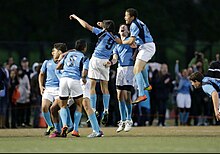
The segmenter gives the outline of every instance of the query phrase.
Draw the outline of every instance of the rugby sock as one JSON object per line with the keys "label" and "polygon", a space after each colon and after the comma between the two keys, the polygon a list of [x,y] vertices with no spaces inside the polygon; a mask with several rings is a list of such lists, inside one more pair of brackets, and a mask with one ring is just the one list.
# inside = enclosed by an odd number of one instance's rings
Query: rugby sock
{"label": "rugby sock", "polygon": [[52,127],[53,125],[51,119],[50,112],[49,111],[47,112],[42,112],[42,114],[48,126]]}
{"label": "rugby sock", "polygon": [[180,123],[183,124],[183,112],[179,112]]}
{"label": "rugby sock", "polygon": [[148,71],[148,67],[146,66],[144,70],[141,71],[141,72],[143,76],[144,81],[146,85],[144,86],[148,87],[149,85],[149,80]]}
{"label": "rugby sock", "polygon": [[144,96],[144,84],[143,79],[144,81],[142,73],[140,72],[136,74],[135,73],[136,84],[137,82],[139,96]]}
{"label": "rugby sock", "polygon": [[66,107],[67,113],[67,123],[68,127],[73,127],[73,124],[71,116],[69,107]]}
{"label": "rugby sock", "polygon": [[127,113],[127,120],[131,120],[132,118],[131,119],[132,111],[132,104],[130,103],[126,103]]}
{"label": "rugby sock", "polygon": [[187,124],[187,121],[189,116],[189,112],[185,112],[183,119],[184,124]]}
{"label": "rugby sock", "polygon": [[105,111],[109,112],[108,111],[109,106],[110,94],[103,94],[103,99],[104,111]]}
{"label": "rugby sock", "polygon": [[121,101],[119,101],[119,108],[121,120],[124,121],[126,120],[126,109],[125,102]]}
{"label": "rugby sock", "polygon": [[100,128],[96,117],[95,113],[90,114],[92,115],[88,115],[90,121],[93,131],[98,132],[99,132]]}
{"label": "rugby sock", "polygon": [[59,124],[62,129],[63,126],[61,117],[59,115],[59,120],[60,118],[59,123]]}
{"label": "rugby sock", "polygon": [[54,123],[55,130],[58,132],[61,132],[61,128],[60,123]]}
{"label": "rugby sock", "polygon": [[66,108],[63,108],[63,106],[60,110],[60,115],[62,122],[63,126],[67,126],[67,114],[68,116]]}
{"label": "rugby sock", "polygon": [[82,114],[81,112],[75,111],[74,116],[74,124],[73,124],[75,132],[76,131],[78,131],[79,122],[80,122]]}
{"label": "rugby sock", "polygon": [[95,94],[91,94],[90,97],[90,101],[91,107],[95,113],[96,109],[97,95]]}

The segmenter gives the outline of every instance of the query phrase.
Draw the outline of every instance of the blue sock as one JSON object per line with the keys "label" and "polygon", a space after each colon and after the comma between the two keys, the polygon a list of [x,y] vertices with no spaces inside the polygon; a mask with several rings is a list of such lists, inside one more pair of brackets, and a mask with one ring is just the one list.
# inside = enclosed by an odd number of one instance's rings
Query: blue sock
{"label": "blue sock", "polygon": [[131,120],[132,118],[131,119],[132,111],[132,104],[130,103],[126,103],[127,113],[127,120]]}
{"label": "blue sock", "polygon": [[109,106],[110,94],[103,94],[103,100],[104,110],[108,110]]}
{"label": "blue sock", "polygon": [[145,105],[149,110],[150,108],[150,98],[149,91],[148,90],[144,90],[144,92],[148,99],[146,100],[145,101],[146,104]]}
{"label": "blue sock", "polygon": [[148,73],[149,67],[150,66],[146,65],[146,68],[143,70],[141,72],[143,76],[144,81],[146,85],[144,86],[148,87],[150,85],[149,82],[149,78]]}
{"label": "blue sock", "polygon": [[54,123],[55,130],[58,132],[61,132],[61,128],[60,123]]}
{"label": "blue sock", "polygon": [[74,116],[74,124],[73,124],[75,132],[76,131],[78,131],[79,122],[80,122],[82,114],[81,112],[75,111]]}
{"label": "blue sock", "polygon": [[67,113],[67,123],[68,127],[73,127],[73,124],[71,116],[69,107],[66,107]]}
{"label": "blue sock", "polygon": [[68,116],[66,108],[63,108],[63,106],[60,110],[60,115],[62,122],[63,126],[67,126],[67,114]]}
{"label": "blue sock", "polygon": [[141,72],[138,72],[140,73],[135,74],[136,84],[137,82],[139,96],[144,96],[144,81],[143,76]]}
{"label": "blue sock", "polygon": [[59,124],[62,129],[63,126],[61,117],[59,117],[60,121],[59,119]]}
{"label": "blue sock", "polygon": [[179,112],[180,123],[184,124],[183,123],[183,112]]}
{"label": "blue sock", "polygon": [[100,129],[96,116],[94,112],[93,114],[89,115],[88,115],[92,128],[95,132],[99,132],[100,130]]}
{"label": "blue sock", "polygon": [[183,119],[184,124],[186,124],[189,116],[189,112],[185,112]]}
{"label": "blue sock", "polygon": [[90,101],[91,107],[92,109],[96,109],[97,95],[96,94],[92,94],[91,96],[90,94]]}
{"label": "blue sock", "polygon": [[119,101],[119,108],[121,120],[124,121],[126,120],[126,109],[125,102],[121,101]]}
{"label": "blue sock", "polygon": [[48,126],[52,127],[53,125],[51,119],[50,112],[49,111],[47,112],[42,112],[42,114]]}

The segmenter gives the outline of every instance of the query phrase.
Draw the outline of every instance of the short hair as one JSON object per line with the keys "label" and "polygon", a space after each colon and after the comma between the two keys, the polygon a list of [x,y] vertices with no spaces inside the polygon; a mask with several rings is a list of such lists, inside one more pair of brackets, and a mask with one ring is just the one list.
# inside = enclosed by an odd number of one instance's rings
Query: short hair
{"label": "short hair", "polygon": [[84,49],[86,46],[87,48],[87,44],[86,40],[82,39],[80,39],[76,41],[75,44],[75,49],[79,51],[85,50]]}
{"label": "short hair", "polygon": [[125,11],[128,12],[131,17],[134,16],[136,19],[138,16],[138,11],[136,9],[132,8],[129,8]]}
{"label": "short hair", "polygon": [[202,81],[204,77],[202,73],[198,72],[195,72],[191,74],[189,78],[191,80],[194,82],[197,80],[197,81],[202,82]]}
{"label": "short hair", "polygon": [[103,20],[103,28],[104,28],[109,32],[114,32],[115,30],[115,24],[113,20]]}
{"label": "short hair", "polygon": [[67,51],[67,47],[65,43],[56,43],[54,44],[54,48],[56,48],[56,49],[61,51],[62,52],[66,52]]}

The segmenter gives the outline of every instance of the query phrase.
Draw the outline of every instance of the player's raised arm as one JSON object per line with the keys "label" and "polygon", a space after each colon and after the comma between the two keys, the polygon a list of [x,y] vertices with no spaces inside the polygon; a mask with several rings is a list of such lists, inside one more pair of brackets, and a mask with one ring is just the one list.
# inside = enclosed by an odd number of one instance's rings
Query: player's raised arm
{"label": "player's raised arm", "polygon": [[90,25],[85,21],[80,18],[74,14],[73,14],[69,16],[70,20],[75,19],[79,22],[82,26],[83,27],[91,31],[92,31],[93,27]]}

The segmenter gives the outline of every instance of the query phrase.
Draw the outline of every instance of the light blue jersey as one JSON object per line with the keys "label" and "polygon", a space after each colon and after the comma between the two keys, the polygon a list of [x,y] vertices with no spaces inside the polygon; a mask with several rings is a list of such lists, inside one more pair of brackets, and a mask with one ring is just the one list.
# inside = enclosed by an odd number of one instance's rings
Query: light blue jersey
{"label": "light blue jersey", "polygon": [[41,69],[41,73],[42,71],[45,75],[46,74],[45,88],[46,87],[59,87],[59,80],[55,72],[57,64],[55,63],[53,59],[49,60],[45,60],[42,65]]}
{"label": "light blue jersey", "polygon": [[145,43],[153,42],[153,39],[148,28],[143,22],[138,19],[134,19],[136,20],[133,20],[130,26],[130,36],[132,36],[136,38],[136,41],[135,41],[137,45],[141,45]]}
{"label": "light blue jersey", "polygon": [[[134,60],[132,59],[133,53],[133,49],[129,46],[131,45],[123,44],[117,44],[113,50],[113,54],[117,54],[118,56],[118,66],[134,66]],[[129,38],[124,39],[126,40]]]}
{"label": "light blue jersey", "polygon": [[[215,78],[208,77],[204,77],[202,81],[202,88],[205,93],[211,97],[212,92],[216,91],[218,90],[214,88],[213,84],[214,84],[220,88],[220,80],[216,80]],[[219,94],[219,91],[218,92]]]}
{"label": "light blue jersey", "polygon": [[83,69],[88,70],[89,68],[89,59],[85,57],[83,67]]}
{"label": "light blue jersey", "polygon": [[73,50],[71,50],[60,62],[62,65],[63,63],[63,71],[61,77],[62,79],[62,77],[66,77],[78,80],[80,80],[81,76],[82,68],[83,68],[84,60],[85,57],[83,53],[79,51]]}
{"label": "light blue jersey", "polygon": [[98,36],[98,41],[95,48],[94,52],[92,56],[97,57],[95,58],[105,59],[109,59],[111,57],[112,53],[112,51],[114,47],[116,44],[115,40],[115,36],[112,35],[108,32],[102,29],[96,28],[98,27],[93,27],[93,28],[92,32]]}
{"label": "light blue jersey", "polygon": [[186,94],[190,94],[191,83],[189,79],[187,78],[181,77],[180,82],[179,80],[178,90],[177,88],[178,93]]}

